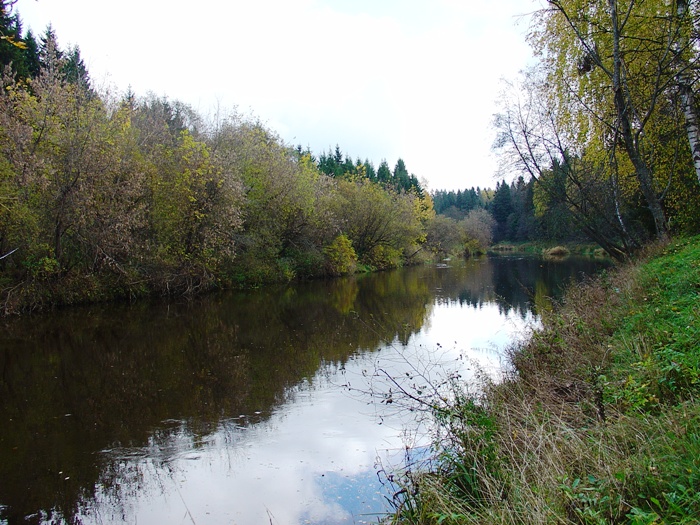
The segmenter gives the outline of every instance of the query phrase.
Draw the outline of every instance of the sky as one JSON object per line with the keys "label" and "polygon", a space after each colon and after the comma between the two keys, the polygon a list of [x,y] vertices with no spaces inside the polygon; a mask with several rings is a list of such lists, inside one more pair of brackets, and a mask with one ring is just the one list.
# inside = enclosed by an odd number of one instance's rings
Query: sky
{"label": "sky", "polygon": [[491,125],[503,79],[514,79],[532,57],[525,40],[530,14],[536,7],[533,0],[206,0],[147,0],[112,2],[100,0],[19,0],[15,7],[27,28],[40,36],[51,22],[62,50],[77,44],[95,86],[125,92],[129,87],[138,95],[154,94],[185,102],[204,116],[237,112],[258,118],[290,145],[301,145],[317,154],[339,146],[343,153],[378,165],[385,158],[392,169],[398,159],[432,191],[495,186],[496,181],[514,174],[497,173],[498,162],[491,150],[495,134]]}

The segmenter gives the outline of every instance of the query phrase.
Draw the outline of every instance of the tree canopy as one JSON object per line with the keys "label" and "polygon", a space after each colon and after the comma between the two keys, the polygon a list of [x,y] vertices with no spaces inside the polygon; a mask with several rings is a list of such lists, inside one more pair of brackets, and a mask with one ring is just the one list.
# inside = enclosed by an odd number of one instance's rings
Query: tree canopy
{"label": "tree canopy", "polygon": [[591,3],[577,0],[551,0],[534,17],[530,40],[539,62],[503,93],[503,108],[495,121],[500,134],[496,145],[507,162],[536,181],[541,190],[552,194],[551,202],[564,200],[578,226],[611,253],[625,254],[638,247],[650,237],[666,239],[673,230],[697,229],[699,191],[689,183],[696,177],[693,161],[696,106],[694,94],[697,88],[697,2],[650,0],[599,0]]}
{"label": "tree canopy", "polygon": [[95,91],[77,46],[64,50],[50,25],[37,42],[29,31],[23,39],[19,17],[11,13],[12,3],[4,2],[0,11],[4,73],[0,95],[0,283],[0,298],[6,312],[48,304],[155,293],[192,293],[220,286],[255,286],[265,282],[348,273],[360,269],[391,268],[414,261],[425,240],[425,228],[432,215],[432,202],[400,160],[386,179],[381,181],[370,161],[352,160],[338,148],[317,158],[311,151],[291,146],[255,118],[244,118],[234,112],[209,122],[184,103],[153,95],[119,94]]}

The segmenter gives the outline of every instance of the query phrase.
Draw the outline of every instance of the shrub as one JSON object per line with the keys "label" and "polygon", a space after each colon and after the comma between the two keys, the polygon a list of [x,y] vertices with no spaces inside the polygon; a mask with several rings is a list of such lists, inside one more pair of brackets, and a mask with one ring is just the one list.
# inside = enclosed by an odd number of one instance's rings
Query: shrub
{"label": "shrub", "polygon": [[363,259],[363,263],[377,270],[382,270],[399,267],[401,264],[401,260],[402,250],[388,246],[380,245],[373,248]]}
{"label": "shrub", "polygon": [[326,272],[330,275],[336,276],[354,273],[357,266],[357,257],[351,241],[345,234],[340,234],[327,246],[324,249]]}

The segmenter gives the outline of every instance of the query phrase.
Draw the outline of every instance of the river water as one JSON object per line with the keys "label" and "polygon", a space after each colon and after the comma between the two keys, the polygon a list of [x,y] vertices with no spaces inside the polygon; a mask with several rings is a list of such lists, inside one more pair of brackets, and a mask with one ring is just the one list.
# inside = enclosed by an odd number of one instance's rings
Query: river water
{"label": "river water", "polygon": [[414,413],[398,402],[392,378],[437,382],[450,370],[460,370],[466,382],[477,368],[497,378],[504,364],[503,349],[537,325],[538,315],[567,284],[607,264],[593,259],[546,260],[518,257],[500,257],[451,262],[447,267],[425,266],[350,278],[210,296],[192,301],[153,301],[71,309],[5,321],[0,337],[0,523],[162,524],[167,523],[260,525],[374,523],[391,508],[392,486],[385,481],[393,468],[399,468],[407,451],[426,443]]}

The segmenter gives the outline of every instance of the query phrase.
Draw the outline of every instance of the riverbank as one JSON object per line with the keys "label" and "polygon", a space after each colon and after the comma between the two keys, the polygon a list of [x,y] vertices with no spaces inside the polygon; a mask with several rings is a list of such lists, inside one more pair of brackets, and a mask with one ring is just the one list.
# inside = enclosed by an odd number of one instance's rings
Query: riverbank
{"label": "riverbank", "polygon": [[446,404],[442,398],[434,403],[437,427],[434,439],[436,454],[427,467],[404,473],[404,490],[411,496],[398,503],[394,523],[447,524],[565,523],[580,524],[625,523],[696,523],[700,512],[700,262],[700,236],[652,249],[646,256],[571,290],[557,310],[543,313],[542,328],[509,356],[514,370],[498,383],[484,379],[484,389],[477,395],[453,381],[453,401]]}
{"label": "riverbank", "polygon": [[416,252],[410,260],[396,256],[374,264],[360,263],[353,251],[319,258],[315,266],[310,265],[302,271],[298,268],[283,268],[282,261],[262,261],[259,268],[244,262],[240,266],[221,269],[210,269],[202,264],[194,264],[188,269],[181,267],[168,272],[161,268],[151,272],[141,272],[132,268],[126,270],[116,265],[119,271],[109,268],[87,273],[75,268],[65,272],[58,271],[56,261],[44,261],[29,275],[6,273],[0,272],[0,318],[32,313],[45,312],[60,308],[102,303],[130,302],[160,297],[184,297],[191,299],[219,291],[245,290],[311,280],[331,279],[352,274],[364,274],[427,263],[428,257]]}
{"label": "riverbank", "polygon": [[540,242],[528,242],[512,243],[503,242],[490,246],[487,252],[496,254],[513,253],[521,253],[558,256],[572,254],[590,256],[595,256],[608,257],[608,255],[604,250],[594,243],[571,243],[555,244]]}

